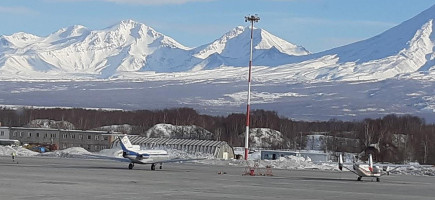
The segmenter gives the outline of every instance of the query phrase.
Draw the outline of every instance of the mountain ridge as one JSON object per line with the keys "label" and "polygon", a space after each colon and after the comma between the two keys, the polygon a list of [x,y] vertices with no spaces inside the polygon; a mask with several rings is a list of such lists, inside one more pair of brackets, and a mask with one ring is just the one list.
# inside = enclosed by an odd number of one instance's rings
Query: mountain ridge
{"label": "mountain ridge", "polygon": [[[14,77],[21,79],[27,76],[37,77],[54,76],[58,74],[65,79],[76,79],[84,76],[93,79],[101,79],[130,77],[145,72],[166,73],[180,72],[185,73],[195,73],[205,70],[218,70],[223,67],[246,67],[249,57],[250,27],[238,26],[212,42],[194,48],[185,46],[170,37],[163,34],[144,24],[129,20],[123,20],[116,24],[100,30],[90,30],[84,26],[78,25],[62,28],[46,37],[41,37],[21,32],[6,36],[0,36],[0,79],[4,77]],[[435,35],[434,31],[435,5],[416,16],[374,37],[343,46],[312,54],[303,47],[293,44],[275,36],[263,29],[254,28],[253,51],[253,65],[261,68],[264,74],[278,74],[294,80],[299,79],[303,81],[334,81],[381,80],[401,76],[415,77],[411,74],[426,74],[432,77],[435,61]],[[239,77],[240,72],[233,77]]]}

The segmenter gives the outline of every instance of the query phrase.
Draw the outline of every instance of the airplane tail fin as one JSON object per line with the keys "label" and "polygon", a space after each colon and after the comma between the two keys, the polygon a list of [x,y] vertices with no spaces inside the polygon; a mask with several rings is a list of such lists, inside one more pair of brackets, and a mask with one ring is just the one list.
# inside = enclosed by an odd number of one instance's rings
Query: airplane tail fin
{"label": "airplane tail fin", "polygon": [[373,159],[371,154],[369,154],[369,161],[368,159],[369,165],[369,169],[372,173],[373,171]]}
{"label": "airplane tail fin", "polygon": [[340,153],[338,162],[339,164],[339,169],[342,170],[343,168],[343,162],[342,153],[341,155]]}
{"label": "airplane tail fin", "polygon": [[133,146],[130,141],[128,137],[125,134],[123,137],[119,136],[120,143],[121,147],[124,151],[128,151],[128,150],[133,148]]}

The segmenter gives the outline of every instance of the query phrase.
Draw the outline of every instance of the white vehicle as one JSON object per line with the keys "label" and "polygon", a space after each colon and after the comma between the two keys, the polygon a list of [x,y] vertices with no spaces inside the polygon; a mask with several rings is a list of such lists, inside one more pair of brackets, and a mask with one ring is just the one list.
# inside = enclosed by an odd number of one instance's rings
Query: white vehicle
{"label": "white vehicle", "polygon": [[384,175],[389,175],[390,172],[400,167],[400,166],[391,170],[390,171],[388,166],[382,166],[384,167],[378,166],[374,166],[373,163],[372,155],[370,154],[369,153],[368,164],[362,163],[354,163],[353,165],[353,169],[348,168],[344,165],[342,156],[340,153],[339,160],[339,169],[341,170],[344,168],[354,173],[358,176],[357,181],[361,181],[362,177],[372,177],[376,178],[377,183],[378,182],[380,181],[380,177]]}
{"label": "white vehicle", "polygon": [[120,141],[120,145],[123,151],[122,156],[124,157],[115,160],[126,162],[131,162],[128,166],[129,169],[133,169],[134,164],[151,164],[151,170],[155,170],[156,164],[159,164],[159,168],[162,169],[162,164],[172,162],[190,161],[197,160],[203,160],[201,159],[170,159],[167,151],[163,150],[141,150],[139,145],[132,145],[129,139],[126,135],[116,135]]}

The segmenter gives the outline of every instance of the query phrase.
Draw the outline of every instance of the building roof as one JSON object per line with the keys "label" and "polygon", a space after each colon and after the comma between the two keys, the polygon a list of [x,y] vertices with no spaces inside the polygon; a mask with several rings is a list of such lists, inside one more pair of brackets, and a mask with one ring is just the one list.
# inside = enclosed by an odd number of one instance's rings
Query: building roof
{"label": "building roof", "polygon": [[[179,139],[159,138],[150,138],[139,136],[128,136],[132,144],[141,145],[139,144],[144,144],[165,145],[187,145],[208,146],[218,146],[225,145],[228,144],[224,141],[204,140],[199,140],[183,139]],[[119,141],[114,142],[119,144]]]}

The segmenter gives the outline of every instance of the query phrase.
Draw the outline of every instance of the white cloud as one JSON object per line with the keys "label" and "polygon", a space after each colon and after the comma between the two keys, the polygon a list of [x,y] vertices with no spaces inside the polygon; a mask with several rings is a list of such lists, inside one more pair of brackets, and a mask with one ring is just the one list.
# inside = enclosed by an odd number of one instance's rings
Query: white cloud
{"label": "white cloud", "polygon": [[113,2],[125,4],[132,4],[151,5],[156,5],[173,4],[183,4],[193,2],[205,2],[214,1],[212,0],[101,0],[104,1]]}
{"label": "white cloud", "polygon": [[24,7],[8,7],[0,6],[0,13],[10,14],[25,15],[29,15],[38,14],[37,12],[31,9]]}
{"label": "white cloud", "polygon": [[179,4],[183,4],[193,2],[205,2],[216,1],[214,0],[44,0],[47,2],[76,2],[91,1],[110,2],[121,4],[125,4],[142,5],[160,5]]}

